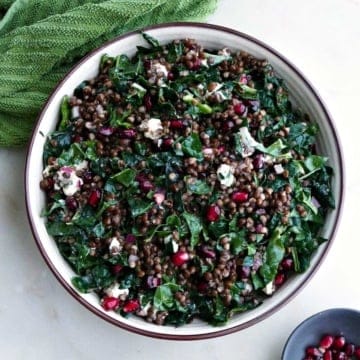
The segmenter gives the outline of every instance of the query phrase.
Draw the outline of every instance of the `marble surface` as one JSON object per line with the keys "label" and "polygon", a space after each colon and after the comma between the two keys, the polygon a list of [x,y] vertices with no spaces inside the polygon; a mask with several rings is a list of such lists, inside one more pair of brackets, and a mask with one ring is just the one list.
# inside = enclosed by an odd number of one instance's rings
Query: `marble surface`
{"label": "marble surface", "polygon": [[112,359],[141,360],[164,359],[211,360],[228,358],[266,360],[280,359],[282,348],[290,332],[304,319],[315,312],[332,307],[348,307],[360,309],[360,288],[358,284],[360,243],[357,231],[360,195],[359,146],[360,121],[358,117],[357,105],[360,101],[359,85],[360,81],[359,59],[360,51],[360,0],[311,0],[306,1],[264,0],[220,0],[218,10],[208,21],[234,28],[259,38],[282,53],[303,71],[312,82],[322,96],[334,118],[342,141],[346,164],[346,200],[341,224],[334,244],[322,267],[302,292],[292,301],[275,314],[257,325],[237,333],[216,339],[192,342],[179,342],[156,340],[129,333],[107,323],[93,315],[68,295],[47,268],[37,249],[28,225],[24,206],[23,175],[25,150],[0,150],[0,227],[1,231],[0,250],[0,280],[1,286],[0,317],[0,358],[5,360],[22,359],[32,360],[53,359]]}

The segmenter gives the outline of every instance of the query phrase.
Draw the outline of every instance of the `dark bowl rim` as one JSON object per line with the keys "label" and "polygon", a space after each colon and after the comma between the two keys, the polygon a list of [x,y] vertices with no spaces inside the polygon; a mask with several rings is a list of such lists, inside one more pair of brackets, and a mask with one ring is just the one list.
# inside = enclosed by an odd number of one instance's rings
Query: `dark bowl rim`
{"label": "dark bowl rim", "polygon": [[360,310],[349,308],[338,307],[336,308],[329,308],[316,313],[310,316],[305,319],[299,324],[294,328],[287,339],[282,352],[281,359],[282,360],[286,360],[288,359],[284,358],[285,355],[285,351],[286,351],[289,344],[293,339],[296,335],[298,331],[307,326],[309,322],[313,321],[312,320],[327,314],[334,315],[338,313],[345,313],[345,312],[350,314],[359,316],[360,318]]}
{"label": "dark bowl rim", "polygon": [[[280,309],[296,296],[304,287],[314,275],[327,255],[335,237],[338,227],[343,208],[344,198],[344,183],[345,179],[343,155],[342,149],[337,131],[332,118],[322,99],[313,86],[296,66],[276,50],[263,42],[243,32],[222,26],[207,23],[193,22],[172,22],[150,26],[121,35],[105,43],[87,54],[76,64],[71,69],[55,87],[40,111],[29,142],[27,151],[24,178],[26,208],[28,220],[30,224],[31,230],[37,246],[46,263],[56,278],[69,293],[73,297],[94,314],[114,325],[134,333],[154,338],[170,340],[200,340],[213,338],[230,334],[249,327],[263,320],[273,314]],[[225,33],[231,34],[251,42],[271,53],[278,58],[300,77],[303,83],[312,94],[325,115],[333,136],[335,142],[335,146],[340,159],[339,167],[340,169],[340,190],[339,203],[336,209],[336,215],[333,227],[326,244],[322,255],[314,266],[313,270],[305,276],[301,283],[285,298],[279,303],[262,314],[242,324],[208,333],[183,335],[169,334],[162,334],[142,329],[120,322],[94,307],[78,294],[66,281],[58,270],[54,266],[42,245],[41,241],[34,224],[33,215],[30,211],[29,200],[29,188],[28,179],[30,175],[28,173],[33,144],[41,122],[44,113],[61,86],[85,62],[96,53],[100,52],[109,45],[136,34],[156,29],[165,29],[171,27],[184,27],[210,29]]]}

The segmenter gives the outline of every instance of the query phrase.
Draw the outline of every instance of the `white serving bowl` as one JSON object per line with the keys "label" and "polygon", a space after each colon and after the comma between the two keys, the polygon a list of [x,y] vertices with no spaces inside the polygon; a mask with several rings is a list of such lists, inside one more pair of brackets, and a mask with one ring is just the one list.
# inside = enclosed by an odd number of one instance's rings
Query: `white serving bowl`
{"label": "white serving bowl", "polygon": [[243,329],[257,323],[273,313],[295,296],[310,279],[321,264],[333,241],[342,208],[344,184],[344,169],[340,143],[330,116],[318,94],[298,69],[280,54],[264,43],[245,34],[226,28],[207,24],[189,23],[175,23],[150,27],[143,30],[163,43],[182,38],[194,38],[206,48],[213,49],[227,47],[234,51],[243,50],[257,57],[269,60],[279,76],[286,80],[294,104],[299,104],[302,110],[308,114],[312,120],[317,122],[321,130],[317,145],[319,152],[329,157],[329,164],[334,168],[333,189],[337,209],[329,212],[321,235],[330,240],[320,246],[312,259],[310,267],[305,273],[295,276],[287,282],[258,308],[235,316],[223,327],[213,327],[199,320],[178,328],[171,326],[160,326],[148,323],[142,319],[136,317],[124,318],[114,312],[107,312],[100,306],[98,297],[94,294],[80,294],[70,282],[75,273],[60,254],[54,240],[47,233],[44,219],[40,214],[45,205],[45,196],[39,185],[42,175],[42,154],[47,135],[54,130],[59,118],[59,106],[64,95],[71,95],[76,86],[84,80],[96,77],[101,56],[105,53],[114,56],[124,53],[131,56],[135,53],[137,45],[147,45],[138,31],[121,36],[107,43],[84,57],[64,78],[57,86],[42,110],[32,136],[28,151],[25,175],[26,202],[29,220],[37,245],[48,266],[67,291],[88,309],[103,319],[130,331],[153,337],[180,340],[189,340],[209,338],[227,334]]}

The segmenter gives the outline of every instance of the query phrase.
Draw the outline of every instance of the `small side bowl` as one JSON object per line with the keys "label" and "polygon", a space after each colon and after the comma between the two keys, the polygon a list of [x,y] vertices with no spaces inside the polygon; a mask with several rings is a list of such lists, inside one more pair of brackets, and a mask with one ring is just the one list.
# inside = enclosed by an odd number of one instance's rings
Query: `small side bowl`
{"label": "small side bowl", "polygon": [[336,308],[334,309],[329,309],[318,313],[306,319],[292,332],[285,345],[282,355],[282,360],[302,360],[305,356],[305,351],[308,346],[316,346],[319,342],[322,336],[328,334],[338,335],[343,334],[348,342],[351,342],[356,344],[360,344],[360,311],[352,309],[340,308]]}
{"label": "small side bowl", "polygon": [[29,147],[25,172],[25,188],[27,212],[34,237],[41,253],[50,269],[68,292],[89,310],[105,320],[127,330],[152,337],[179,340],[191,340],[209,338],[228,334],[256,324],[277,311],[294,297],[312,277],[321,264],[332,244],[339,220],[343,202],[344,180],[344,167],[340,142],[330,115],[320,97],[303,74],[282,55],[264,43],[243,33],[227,28],[208,24],[190,23],[174,23],[154,26],[142,30],[164,43],[181,38],[193,38],[208,49],[217,49],[227,47],[233,51],[241,49],[259,58],[265,58],[272,64],[277,74],[285,80],[292,96],[292,102],[300,107],[319,125],[321,132],[317,143],[318,151],[328,157],[330,166],[334,168],[333,186],[336,209],[329,212],[320,235],[328,239],[312,257],[309,269],[305,272],[294,277],[286,283],[260,306],[255,309],[233,317],[224,327],[213,327],[201,321],[194,321],[190,324],[179,328],[155,325],[134,317],[124,318],[114,312],[107,312],[100,306],[98,297],[94,294],[80,294],[70,282],[75,273],[61,255],[53,239],[46,231],[45,220],[40,214],[45,204],[45,197],[39,186],[42,172],[42,154],[47,135],[54,130],[59,118],[59,106],[64,95],[71,95],[75,87],[85,79],[90,79],[96,75],[101,56],[105,53],[111,56],[121,54],[134,55],[137,45],[147,46],[139,30],[114,39],[95,50],[82,59],[64,78],[57,86],[43,108],[35,127]]}

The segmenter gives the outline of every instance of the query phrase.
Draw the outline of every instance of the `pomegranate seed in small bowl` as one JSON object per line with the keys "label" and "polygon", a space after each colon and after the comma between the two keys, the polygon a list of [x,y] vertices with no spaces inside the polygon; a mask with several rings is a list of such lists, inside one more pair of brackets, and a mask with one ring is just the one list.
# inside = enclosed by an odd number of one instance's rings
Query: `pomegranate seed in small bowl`
{"label": "pomegranate seed in small bowl", "polygon": [[287,341],[282,354],[282,360],[308,359],[317,360],[349,360],[360,359],[360,311],[356,310],[340,308],[336,308],[320,312],[303,321],[292,333]]}

